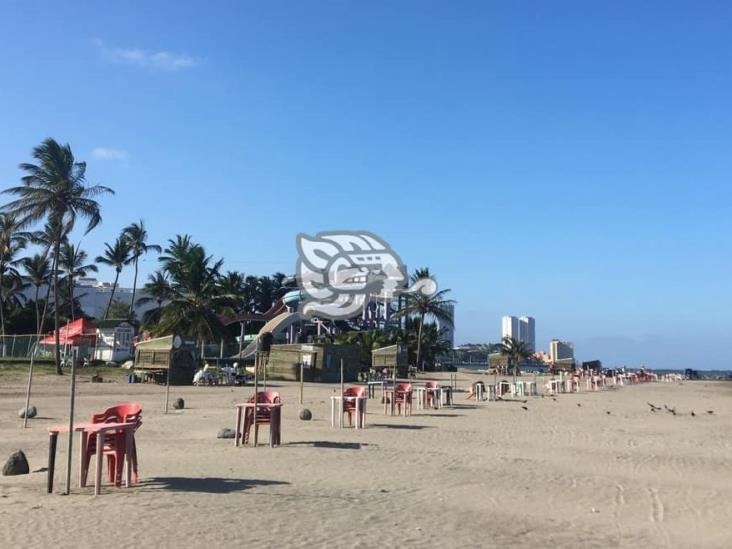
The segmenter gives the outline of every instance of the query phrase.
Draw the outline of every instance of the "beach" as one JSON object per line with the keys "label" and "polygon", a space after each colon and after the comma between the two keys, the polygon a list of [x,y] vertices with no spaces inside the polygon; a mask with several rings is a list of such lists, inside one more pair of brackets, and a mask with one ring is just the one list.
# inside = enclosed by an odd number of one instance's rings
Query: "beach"
{"label": "beach", "polygon": [[[386,416],[378,399],[369,400],[366,430],[332,429],[329,397],[339,390],[338,384],[305,384],[305,406],[313,412],[312,422],[298,420],[298,384],[273,381],[268,388],[281,392],[283,402],[282,447],[235,447],[232,440],[215,438],[221,427],[234,428],[234,404],[251,396],[252,387],[172,387],[171,398],[183,397],[186,409],[164,414],[164,386],[123,382],[89,383],[90,373],[83,373],[77,386],[76,421],[86,421],[90,414],[120,402],[135,401],[143,406],[143,424],[137,434],[141,483],[121,490],[105,484],[101,496],[94,497],[92,484],[80,490],[75,444],[71,496],[60,496],[64,484],[66,435],[60,435],[55,494],[45,494],[46,473],[0,478],[0,547],[225,547],[248,545],[258,547],[689,547],[720,548],[732,545],[732,383],[703,381],[640,384],[601,391],[528,398],[523,401],[474,403],[458,391],[453,408],[416,410],[412,417]],[[0,386],[0,457],[4,460],[14,449],[24,449],[32,471],[46,466],[48,451],[47,427],[68,421],[68,376],[38,375],[32,400],[40,412],[24,431],[16,412],[24,403],[25,379],[8,373]],[[493,380],[480,374],[460,373],[458,384],[464,390],[473,379]],[[677,410],[651,412],[648,403]],[[268,431],[264,427],[259,440],[266,443]],[[446,382],[447,373],[429,377]]]}

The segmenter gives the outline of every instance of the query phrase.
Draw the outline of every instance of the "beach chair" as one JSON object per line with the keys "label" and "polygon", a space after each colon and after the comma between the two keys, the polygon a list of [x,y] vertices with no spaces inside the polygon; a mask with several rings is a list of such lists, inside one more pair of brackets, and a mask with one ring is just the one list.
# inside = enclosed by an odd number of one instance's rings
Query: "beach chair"
{"label": "beach chair", "polygon": [[413,388],[411,383],[398,383],[395,388],[394,394],[395,404],[399,415],[401,415],[403,406],[405,415],[412,415]]}
{"label": "beach chair", "polygon": [[[279,445],[279,419],[279,410],[275,411],[269,407],[263,406],[257,408],[256,418],[254,418],[254,408],[247,408],[245,412],[244,423],[244,444],[248,443],[250,430],[253,425],[258,439],[258,429],[260,425],[268,425],[270,428],[270,446],[274,446]],[[270,391],[261,391],[257,393],[257,398],[256,402],[259,404],[277,404],[281,403],[281,398],[278,392]],[[254,396],[249,399],[249,403],[255,403]]]}
{"label": "beach chair", "polygon": [[[353,426],[352,417],[356,412],[356,398],[361,398],[365,400],[367,397],[367,388],[360,386],[358,387],[350,387],[344,390],[343,397],[353,397],[355,398],[343,399],[343,412],[347,414],[348,418],[349,426]],[[357,426],[359,422],[362,426],[364,422],[365,405],[361,407],[361,416],[357,421]]]}
{"label": "beach chair", "polygon": [[[124,463],[127,450],[127,442],[124,430],[107,434],[104,441],[103,456],[107,456],[107,466],[109,482],[117,487],[121,486],[121,481]],[[135,432],[142,424],[142,409],[140,405],[135,403],[124,403],[106,409],[101,413],[92,415],[90,423],[136,423]],[[86,483],[91,457],[96,455],[97,436],[91,436],[87,441],[86,449],[83,458],[82,486]],[[133,434],[131,445],[131,463],[127,465],[132,468],[134,483],[139,481],[136,445]]]}
{"label": "beach chair", "polygon": [[425,381],[425,405],[428,407],[439,408],[441,405],[441,397],[440,384],[435,381]]}

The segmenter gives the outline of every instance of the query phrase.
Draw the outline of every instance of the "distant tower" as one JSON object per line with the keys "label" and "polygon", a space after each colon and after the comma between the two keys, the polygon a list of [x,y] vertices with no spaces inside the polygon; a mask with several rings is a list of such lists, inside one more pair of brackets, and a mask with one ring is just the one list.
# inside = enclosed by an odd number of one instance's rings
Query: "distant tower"
{"label": "distant tower", "polygon": [[556,339],[552,339],[550,343],[549,355],[551,363],[559,360],[570,359],[574,359],[574,351],[572,342],[563,341]]}
{"label": "distant tower", "polygon": [[533,317],[523,316],[519,318],[519,339],[524,342],[525,342],[530,351],[534,352],[536,348],[535,331],[535,320]]}
{"label": "distant tower", "polygon": [[506,337],[517,339],[520,339],[519,326],[519,319],[514,316],[503,316],[502,319],[502,339]]}
{"label": "distant tower", "polygon": [[524,316],[520,317],[510,316],[504,316],[502,319],[502,338],[509,337],[524,342],[529,349],[533,352],[536,348],[535,335],[535,321],[533,317]]}

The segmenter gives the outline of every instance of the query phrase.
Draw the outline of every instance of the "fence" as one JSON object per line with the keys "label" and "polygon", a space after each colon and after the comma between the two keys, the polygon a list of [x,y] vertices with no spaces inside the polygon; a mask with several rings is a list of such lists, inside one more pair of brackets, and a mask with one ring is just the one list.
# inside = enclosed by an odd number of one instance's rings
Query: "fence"
{"label": "fence", "polygon": [[[36,347],[39,340],[43,339],[45,335],[40,336],[36,334],[26,335],[17,334],[19,335],[10,335],[0,336],[0,357],[5,358],[29,358]],[[53,350],[53,346],[45,346],[41,345],[37,352],[36,357],[40,358],[52,355]],[[49,347],[46,349],[43,347]]]}

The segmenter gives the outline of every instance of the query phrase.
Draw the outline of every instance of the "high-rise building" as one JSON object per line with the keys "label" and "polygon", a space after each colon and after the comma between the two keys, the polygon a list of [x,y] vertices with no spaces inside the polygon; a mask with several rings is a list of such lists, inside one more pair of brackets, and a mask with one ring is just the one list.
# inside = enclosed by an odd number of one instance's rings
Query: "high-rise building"
{"label": "high-rise building", "polygon": [[533,317],[523,316],[519,318],[519,339],[524,342],[525,342],[530,351],[536,351],[535,328],[535,320]]}
{"label": "high-rise building", "polygon": [[550,343],[549,352],[549,358],[551,362],[556,362],[563,359],[574,359],[574,353],[573,344],[570,342],[563,341],[556,339],[552,339]]}
{"label": "high-rise building", "polygon": [[524,342],[531,351],[535,351],[536,347],[535,340],[535,321],[533,317],[524,316],[518,317],[507,315],[502,318],[502,338],[510,337]]}
{"label": "high-rise building", "polygon": [[503,316],[502,319],[502,338],[509,337],[515,339],[520,339],[519,326],[519,319],[514,316]]}

